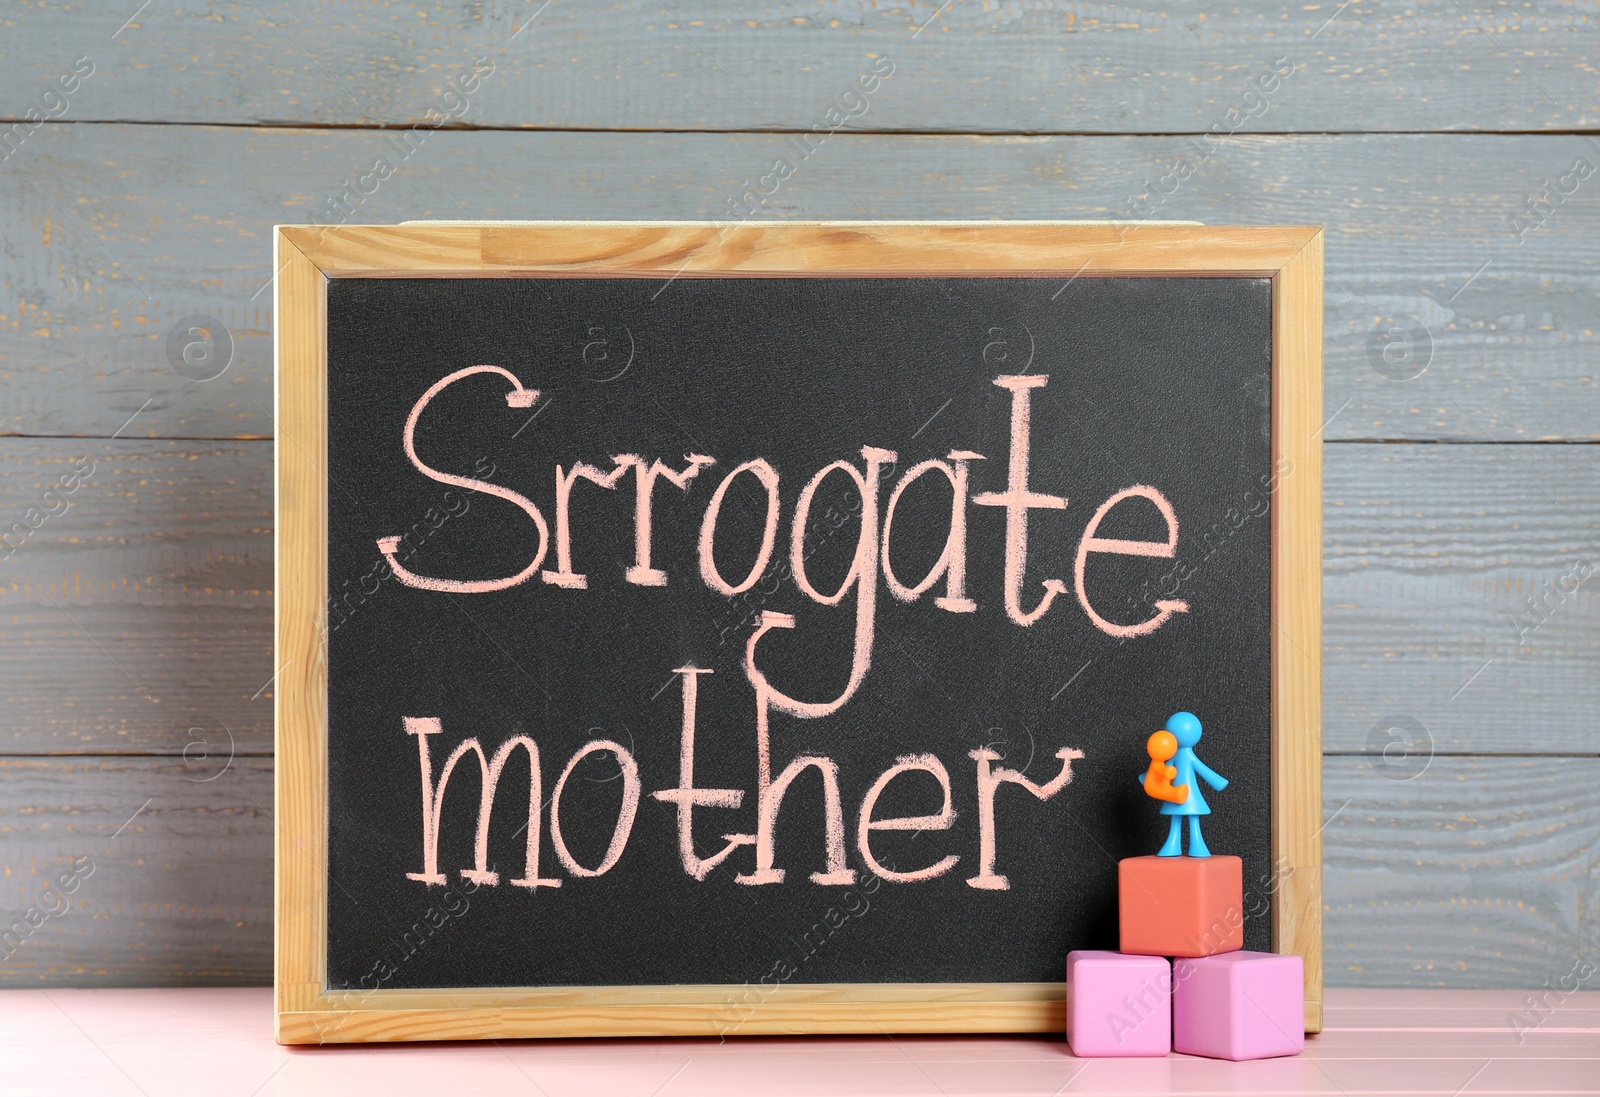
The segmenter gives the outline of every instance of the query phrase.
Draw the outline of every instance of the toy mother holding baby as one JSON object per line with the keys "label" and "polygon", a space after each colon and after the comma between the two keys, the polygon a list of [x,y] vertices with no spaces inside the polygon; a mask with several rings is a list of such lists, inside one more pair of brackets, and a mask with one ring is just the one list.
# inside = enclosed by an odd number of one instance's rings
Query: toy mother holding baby
{"label": "toy mother holding baby", "polygon": [[1150,765],[1139,778],[1147,795],[1163,801],[1161,814],[1171,816],[1169,835],[1157,855],[1174,858],[1182,853],[1180,817],[1189,819],[1189,857],[1210,857],[1210,852],[1201,835],[1200,818],[1211,810],[1195,781],[1197,776],[1216,791],[1224,790],[1229,782],[1199,760],[1193,749],[1202,736],[1201,722],[1193,714],[1181,710],[1167,720],[1164,729],[1151,735],[1147,743]]}

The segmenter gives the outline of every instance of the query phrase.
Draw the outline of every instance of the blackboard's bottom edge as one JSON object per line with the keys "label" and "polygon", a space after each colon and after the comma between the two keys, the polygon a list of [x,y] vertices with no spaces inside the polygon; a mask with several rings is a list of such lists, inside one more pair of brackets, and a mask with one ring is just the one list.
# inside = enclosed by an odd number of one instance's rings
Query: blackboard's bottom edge
{"label": "blackboard's bottom edge", "polygon": [[[760,987],[662,989],[722,990],[725,998],[709,1002],[702,996],[639,995],[633,1003],[615,1000],[616,987],[569,992],[561,1004],[487,1004],[484,991],[438,992],[377,991],[385,996],[427,994],[437,1004],[355,1003],[276,1012],[276,1039],[279,1044],[302,1045],[384,1042],[622,1037],[704,1038],[914,1034],[941,1035],[1064,1034],[1065,1024],[1064,986],[1058,982],[1033,984],[841,984],[806,987],[802,996],[779,989],[762,999]],[[1306,1032],[1321,1032],[1323,1011],[1320,998],[1305,1000]]]}

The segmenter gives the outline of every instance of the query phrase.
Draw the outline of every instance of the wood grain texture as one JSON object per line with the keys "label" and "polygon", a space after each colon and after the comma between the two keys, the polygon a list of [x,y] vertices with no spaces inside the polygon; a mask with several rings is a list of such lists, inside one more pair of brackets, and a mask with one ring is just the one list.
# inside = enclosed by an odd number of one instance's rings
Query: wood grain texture
{"label": "wood grain texture", "polygon": [[1322,679],[1319,655],[1323,633],[1322,568],[1323,471],[1323,233],[1317,232],[1280,270],[1273,280],[1272,457],[1279,478],[1272,503],[1271,662],[1273,871],[1284,877],[1274,905],[1271,944],[1274,952],[1299,954],[1304,958],[1305,1032],[1321,1032],[1323,972],[1321,805],[1322,777]]}
{"label": "wood grain texture", "polygon": [[[1217,274],[1244,277],[1275,276],[1318,239],[1321,230],[1308,226],[1214,227],[1143,223],[970,222],[853,220],[824,222],[786,221],[759,223],[609,221],[594,223],[546,221],[476,225],[468,223],[385,226],[280,226],[280,235],[310,257],[327,277],[444,277],[514,273],[543,276],[650,277],[912,277],[951,278],[1056,274],[1068,279],[1106,274],[1153,276]],[[1320,317],[1320,305],[1301,284],[1320,280],[1320,259],[1314,272],[1295,280],[1300,311],[1274,312],[1275,324],[1296,327]],[[1295,369],[1310,371],[1320,363],[1320,323],[1317,340],[1293,339]]]}
{"label": "wood grain texture", "polygon": [[[0,316],[0,432],[108,436],[143,405],[124,437],[270,437],[271,224],[309,221],[390,222],[413,218],[732,218],[727,203],[780,158],[801,159],[784,136],[439,132],[403,160],[391,134],[371,131],[268,131],[235,128],[53,125],[42,128],[12,158],[14,187],[0,191],[0,281],[10,299]],[[1600,234],[1600,170],[1519,245],[1511,222],[1532,190],[1585,156],[1600,169],[1600,153],[1579,136],[1395,136],[1238,138],[1221,142],[1150,216],[1225,224],[1324,224],[1327,228],[1326,393],[1327,439],[1600,440],[1600,386],[1594,383],[1600,327],[1600,252],[1586,245]],[[752,218],[1102,218],[1123,216],[1181,159],[1201,157],[1193,138],[840,137],[820,147]],[[166,340],[180,319],[210,315],[232,332],[233,365],[213,381],[195,382],[173,370]],[[372,193],[331,214],[325,203],[365,173]],[[369,174],[380,156],[397,162],[387,180]]]}
{"label": "wood grain texture", "polygon": [[[271,946],[272,762],[264,759],[234,759],[226,771],[202,776],[177,759],[91,757],[0,760],[0,901],[5,930],[14,936],[0,947],[0,986],[131,986],[260,983],[270,978]],[[29,911],[46,915],[29,933]],[[66,889],[55,886],[76,871],[78,879]]]}
{"label": "wood grain texture", "polygon": [[[1378,726],[1396,715],[1420,721],[1438,752],[1596,753],[1588,716],[1600,700],[1595,674],[1595,579],[1577,585],[1584,560],[1600,569],[1600,452],[1590,446],[1362,446],[1326,447],[1323,678],[1326,751],[1379,753],[1394,737]],[[0,567],[0,696],[8,714],[0,738],[7,753],[185,752],[204,765],[193,729],[229,729],[241,753],[270,751],[270,677],[270,445],[60,440],[0,440],[0,491],[10,526],[85,455],[97,464],[94,475]],[[1415,766],[1419,754],[1389,751],[1392,766]],[[1543,598],[1544,613],[1533,612],[1527,598]]]}
{"label": "wood grain texture", "polygon": [[1416,770],[1432,751],[1600,755],[1592,714],[1600,707],[1600,677],[1594,672],[1600,649],[1600,450],[1592,446],[1362,445],[1329,447],[1325,482],[1324,749],[1371,752],[1397,777]]}
{"label": "wood grain texture", "polygon": [[[277,468],[276,756],[282,775],[277,785],[275,1031],[280,1044],[586,1036],[723,1035],[728,1027],[721,988],[600,986],[452,992],[380,991],[351,995],[327,991],[327,663],[328,421],[327,277],[474,277],[489,273],[664,278],[779,276],[958,278],[1054,272],[1070,281],[1081,275],[1232,274],[1272,277],[1273,467],[1289,470],[1278,486],[1273,520],[1272,767],[1271,849],[1277,871],[1291,874],[1272,909],[1272,948],[1304,958],[1306,1031],[1321,1031],[1320,680],[1315,650],[1321,635],[1322,232],[1314,227],[867,222],[749,224],[527,222],[515,225],[281,226],[275,231]],[[1059,1031],[1065,1019],[1053,984],[847,984],[815,984],[764,997],[740,1026],[750,1034],[859,1032]]]}
{"label": "wood grain texture", "polygon": [[1327,979],[1332,985],[1557,988],[1582,960],[1600,965],[1600,768],[1600,760],[1439,758],[1412,780],[1398,780],[1368,759],[1329,758],[1325,766],[1324,814],[1331,820],[1324,831]]}
{"label": "wood grain texture", "polygon": [[[1206,133],[1249,105],[1251,82],[1284,58],[1294,70],[1251,125],[1270,131],[1536,129],[1592,126],[1600,25],[1591,6],[1575,2],[1490,0],[1393,8],[1373,0],[1284,6],[1257,0],[1206,7],[1112,7],[1065,0],[944,4],[942,0],[722,3],[640,0],[604,5],[553,3],[528,22],[540,4],[460,5],[434,0],[395,8],[321,1],[287,5],[226,1],[180,10],[154,5],[132,19],[120,7],[32,5],[7,11],[0,55],[0,109],[18,119],[72,58],[93,57],[97,72],[70,100],[68,118],[236,123],[398,124],[426,122],[430,108],[472,125],[572,129],[810,129],[834,105],[854,127],[893,131]],[[894,74],[861,109],[843,95],[879,56],[894,61]],[[446,99],[447,81],[481,56],[496,64],[492,77],[464,101]]]}
{"label": "wood grain texture", "polygon": [[316,1000],[326,983],[327,876],[327,551],[328,491],[326,278],[282,229],[274,236],[275,308],[279,323],[275,347],[275,405],[282,445],[276,452],[274,475],[277,516],[275,573],[282,600],[275,606],[274,661],[282,669],[275,699],[275,757],[281,777],[275,784],[274,909],[275,1034],[286,1043],[284,1013]]}
{"label": "wood grain texture", "polygon": [[183,755],[197,777],[212,771],[232,754],[271,751],[272,509],[269,444],[0,438],[0,710],[0,754],[146,752]]}
{"label": "wood grain texture", "polygon": [[764,993],[756,1009],[740,1008],[743,986],[693,986],[550,988],[519,992],[397,991],[322,995],[313,999],[320,1008],[283,1010],[284,993],[278,994],[277,1040],[284,1044],[315,1044],[621,1036],[740,1037],[814,1035],[841,1033],[1059,1033],[1065,1028],[1064,983],[979,984],[850,984],[785,985]]}
{"label": "wood grain texture", "polygon": [[[1324,887],[1326,980],[1329,986],[1556,987],[1578,959],[1600,960],[1600,760],[1439,758],[1411,782],[1393,781],[1368,759],[1328,758],[1325,765]],[[0,986],[266,984],[272,977],[272,763],[263,759],[239,759],[220,777],[203,783],[176,758],[101,758],[0,760],[0,861],[11,869],[0,881],[0,909],[8,926],[34,905],[56,906],[45,895],[45,882],[87,855],[95,865],[62,917],[49,918],[11,959],[0,963]],[[110,837],[147,798],[151,802],[116,840]]]}
{"label": "wood grain texture", "polygon": [[[1420,722],[1413,748],[1389,747],[1388,765],[1414,769],[1429,749],[1442,752],[1597,753],[1589,712],[1600,706],[1600,683],[1594,674],[1597,577],[1575,586],[1586,562],[1600,568],[1600,452],[1589,446],[1339,445],[1325,448],[1323,693],[1325,750],[1382,754],[1400,717]],[[0,495],[8,528],[85,456],[97,464],[64,513],[47,519],[0,569],[0,700],[7,714],[0,736],[5,754],[187,752],[198,772],[208,772],[231,736],[242,754],[271,751],[271,444],[0,439]],[[1529,597],[1544,599],[1542,616],[1528,607]],[[1222,516],[1200,516],[1197,529]]]}
{"label": "wood grain texture", "polygon": [[[1257,2],[1195,12],[1058,2],[757,5],[553,3],[513,38],[534,7],[425,2],[394,9],[321,0],[292,5],[227,0],[181,11],[43,3],[0,10],[0,117],[10,119],[0,210],[0,434],[109,436],[142,407],[122,438],[246,439],[272,436],[270,225],[310,219],[381,223],[409,218],[736,218],[737,197],[782,155],[799,168],[751,217],[1143,217],[1327,225],[1325,437],[1330,440],[1600,441],[1598,177],[1534,220],[1528,197],[1600,150],[1592,133],[1513,136],[1415,131],[1593,130],[1598,23],[1593,6],[1559,0],[1485,0],[1395,8],[1368,0],[1290,8]],[[1565,593],[1559,584],[1596,551],[1600,475],[1589,447],[1330,445],[1326,457],[1324,705],[1328,751],[1325,782],[1326,844],[1328,982],[1537,986],[1571,971],[1570,928],[1595,941],[1595,896],[1574,883],[1600,845],[1594,803],[1597,621],[1593,580]],[[35,505],[61,457],[111,455],[73,503],[0,564],[0,753],[150,751],[169,757],[0,761],[0,842],[7,886],[77,852],[83,827],[115,830],[123,796],[177,788],[184,807],[142,832],[141,856],[160,873],[119,876],[103,861],[71,917],[47,921],[39,967],[0,964],[0,983],[264,982],[270,978],[268,824],[229,784],[245,773],[266,807],[268,761],[241,758],[210,783],[224,756],[188,729],[225,725],[245,752],[266,752],[272,689],[265,514],[271,445],[0,439],[0,533]],[[96,124],[92,121],[353,124],[420,122],[477,55],[496,64],[457,122],[569,132],[416,131],[404,156],[392,132]],[[165,342],[179,320],[198,314],[227,325],[235,352],[228,371],[203,384],[175,373]],[[802,161],[780,129],[811,130],[876,56],[896,65],[861,112]],[[55,124],[14,128],[81,56],[97,66]],[[1248,118],[1228,114],[1281,57],[1294,66]],[[1432,757],[1430,751],[1568,754],[1543,760]],[[1493,836],[1437,807],[1447,785]],[[383,155],[396,167],[374,192],[350,191]],[[738,134],[575,132],[640,128],[757,130]],[[258,828],[217,845],[202,823]],[[1557,604],[1533,616],[1528,595]]]}

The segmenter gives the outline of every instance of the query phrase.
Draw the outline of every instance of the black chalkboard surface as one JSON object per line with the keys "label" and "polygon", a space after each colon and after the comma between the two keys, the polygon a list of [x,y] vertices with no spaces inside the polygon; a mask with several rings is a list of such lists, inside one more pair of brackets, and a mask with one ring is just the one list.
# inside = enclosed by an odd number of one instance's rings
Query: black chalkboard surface
{"label": "black chalkboard surface", "polygon": [[[1271,874],[1272,282],[1264,277],[707,277],[333,278],[326,283],[327,723],[326,986],[332,990],[781,983],[990,983],[1059,981],[1068,949],[1116,948],[1116,861],[1159,846],[1166,822],[1138,787],[1146,737],[1177,709],[1194,711],[1206,729],[1197,753],[1229,780],[1204,828],[1212,851],[1243,856],[1247,889]],[[469,739],[495,762],[493,811],[480,840],[483,770],[471,747],[460,755],[431,819],[446,760]],[[770,783],[803,758],[768,826],[761,825],[762,741]],[[1269,948],[1269,917],[1248,918],[1246,948]],[[692,781],[685,779],[685,702],[692,699]]]}
{"label": "black chalkboard surface", "polygon": [[1156,848],[1165,820],[1138,785],[1149,734],[1180,708],[1205,722],[1197,756],[1230,780],[1204,825],[1212,850],[1245,858],[1244,943],[1302,957],[1307,1032],[1321,1027],[1321,231],[1315,228],[1037,222],[519,222],[277,228],[274,297],[277,396],[275,1033],[281,1043],[634,1035],[1061,1031],[1065,951],[1115,945],[1117,860]]}

